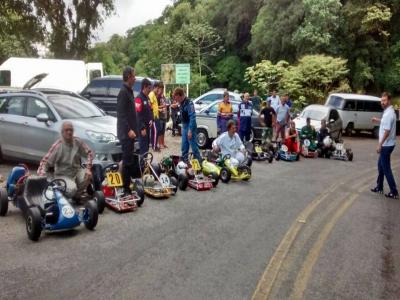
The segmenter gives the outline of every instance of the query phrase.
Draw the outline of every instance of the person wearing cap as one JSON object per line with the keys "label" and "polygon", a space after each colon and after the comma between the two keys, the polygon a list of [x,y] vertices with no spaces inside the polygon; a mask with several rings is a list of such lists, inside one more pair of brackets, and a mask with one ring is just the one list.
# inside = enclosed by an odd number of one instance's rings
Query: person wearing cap
{"label": "person wearing cap", "polygon": [[217,130],[219,134],[220,134],[224,133],[227,129],[227,122],[233,118],[233,110],[232,105],[229,100],[229,94],[228,92],[224,92],[223,97],[223,101],[219,103],[218,107],[217,124]]}
{"label": "person wearing cap", "polygon": [[262,107],[261,111],[259,115],[259,120],[260,124],[264,127],[262,137],[263,135],[263,140],[272,140],[273,131],[273,127],[275,127],[276,118],[276,114],[275,110],[271,107],[271,100],[266,100],[268,101],[264,102],[262,106],[263,106],[265,102],[266,106]]}

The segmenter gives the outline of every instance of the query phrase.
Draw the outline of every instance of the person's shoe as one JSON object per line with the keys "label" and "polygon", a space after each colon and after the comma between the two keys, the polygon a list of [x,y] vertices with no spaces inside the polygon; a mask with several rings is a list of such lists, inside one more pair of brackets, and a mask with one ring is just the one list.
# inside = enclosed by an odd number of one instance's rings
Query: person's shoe
{"label": "person's shoe", "polygon": [[395,194],[391,192],[387,194],[385,194],[385,197],[393,199],[399,199],[399,194]]}
{"label": "person's shoe", "polygon": [[379,187],[374,187],[376,188],[371,189],[371,193],[372,192],[379,194],[383,194],[383,190],[378,188]]}

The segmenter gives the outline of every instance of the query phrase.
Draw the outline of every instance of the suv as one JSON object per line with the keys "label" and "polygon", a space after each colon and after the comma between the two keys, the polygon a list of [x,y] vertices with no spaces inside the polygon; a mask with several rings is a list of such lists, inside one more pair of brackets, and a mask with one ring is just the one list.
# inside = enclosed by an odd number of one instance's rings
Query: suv
{"label": "suv", "polygon": [[107,116],[91,102],[77,94],[65,91],[52,89],[34,89],[30,90],[6,91],[0,93],[0,159],[14,159],[38,163],[48,151],[53,143],[59,138],[63,121],[71,121],[74,126],[74,134],[87,143],[90,148],[95,152],[95,162],[104,166],[120,161],[122,154],[121,147],[116,135],[117,122],[115,117]]}
{"label": "suv", "polygon": [[[105,112],[110,115],[116,116],[117,98],[118,94],[123,83],[122,76],[115,75],[111,75],[95,79],[90,82],[81,93],[81,95],[95,104]],[[140,93],[143,77],[136,77],[135,83],[133,87],[135,97]],[[151,79],[153,86],[156,81]]]}
{"label": "suv", "polygon": [[[194,100],[193,101],[195,108],[196,112],[198,112],[210,104],[217,100],[223,100],[223,94],[225,90],[226,89],[216,88],[200,96]],[[229,92],[229,95],[230,101],[237,101],[241,102],[242,101],[239,93]]]}

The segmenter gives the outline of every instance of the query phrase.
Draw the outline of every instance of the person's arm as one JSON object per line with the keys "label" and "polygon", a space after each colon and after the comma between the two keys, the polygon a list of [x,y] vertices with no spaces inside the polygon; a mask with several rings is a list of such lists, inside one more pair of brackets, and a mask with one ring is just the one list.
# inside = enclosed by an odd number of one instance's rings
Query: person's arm
{"label": "person's arm", "polygon": [[266,125],[264,121],[264,114],[266,113],[265,110],[262,110],[259,115],[258,120],[259,118],[259,122],[262,127],[265,127]]}
{"label": "person's arm", "polygon": [[79,148],[79,153],[81,156],[82,157],[86,159],[86,171],[91,173],[91,171],[93,163],[93,159],[94,157],[93,152],[87,144],[83,141],[77,138],[75,138],[78,144]]}
{"label": "person's arm", "polygon": [[394,118],[387,118],[385,119],[381,119],[381,126],[383,127],[384,131],[384,133],[382,139],[380,140],[377,148],[377,152],[380,153],[382,147],[385,142],[389,136],[390,134],[392,124],[395,120],[392,119]]}
{"label": "person's arm", "polygon": [[55,160],[57,152],[60,148],[61,143],[63,142],[61,140],[57,140],[51,147],[47,153],[42,159],[40,163],[38,168],[37,173],[40,176],[46,176],[47,171],[48,173],[49,168],[54,168],[55,164]]}

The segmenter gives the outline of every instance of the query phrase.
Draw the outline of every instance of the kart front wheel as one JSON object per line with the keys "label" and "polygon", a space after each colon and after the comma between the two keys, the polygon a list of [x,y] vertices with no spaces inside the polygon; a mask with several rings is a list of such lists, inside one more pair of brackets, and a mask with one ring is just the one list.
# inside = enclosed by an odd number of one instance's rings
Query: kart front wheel
{"label": "kart front wheel", "polygon": [[182,174],[181,173],[178,177],[178,183],[179,181],[178,185],[180,190],[185,191],[187,188],[189,180],[188,177]]}
{"label": "kart front wheel", "polygon": [[250,175],[250,177],[247,178],[247,177],[242,180],[246,181],[250,180],[250,179],[252,172],[251,173],[251,168],[246,166],[244,168],[243,166],[242,172],[244,173],[248,173],[246,174]]}
{"label": "kart front wheel", "polygon": [[230,181],[231,177],[231,173],[228,169],[224,167],[224,168],[221,169],[220,176],[222,182],[224,183],[228,183]]}
{"label": "kart front wheel", "polygon": [[98,214],[99,214],[98,210],[98,206],[95,201],[91,200],[90,200],[85,204],[84,219],[84,223],[86,228],[90,230],[92,230],[96,227],[98,220]]}
{"label": "kart front wheel", "polygon": [[38,241],[40,237],[42,230],[42,218],[39,209],[36,207],[31,207],[30,209],[29,207],[26,217],[26,228],[27,234],[30,240],[34,241]]}
{"label": "kart front wheel", "polygon": [[177,178],[175,177],[170,177],[170,181],[171,185],[172,185],[174,186],[173,190],[174,194],[176,194],[178,190],[178,187],[179,183]]}
{"label": "kart front wheel", "polygon": [[136,192],[139,198],[140,198],[137,202],[137,204],[140,208],[144,202],[145,198],[145,194],[143,185],[140,180],[137,180],[136,183]]}
{"label": "kart front wheel", "polygon": [[93,198],[97,204],[98,212],[100,214],[102,214],[104,211],[106,205],[105,198],[105,197],[102,191],[95,191],[94,194]]}
{"label": "kart front wheel", "polygon": [[210,175],[213,180],[213,187],[216,187],[218,185],[219,181],[219,177],[217,173],[214,172],[210,174]]}
{"label": "kart front wheel", "polygon": [[353,153],[354,152],[350,151],[348,153],[348,159],[349,161],[353,161]]}
{"label": "kart front wheel", "polygon": [[7,191],[4,189],[0,188],[0,216],[5,216],[7,214],[8,210],[8,198]]}
{"label": "kart front wheel", "polygon": [[271,152],[269,155],[268,162],[271,163],[273,162],[274,156]]}

